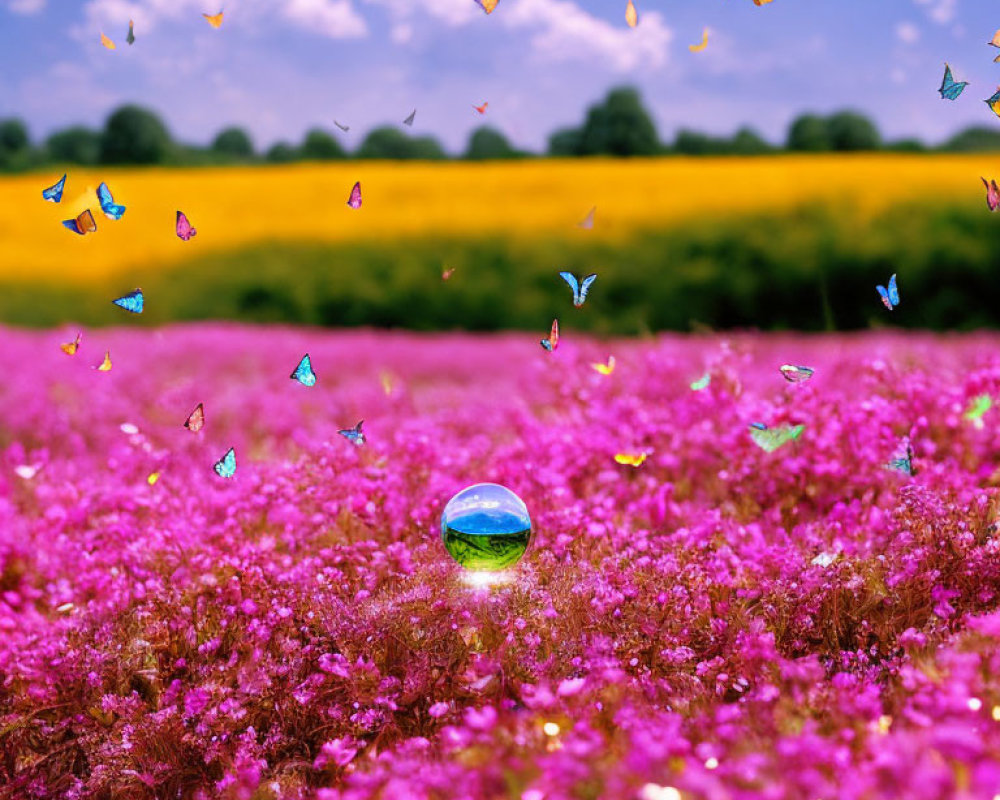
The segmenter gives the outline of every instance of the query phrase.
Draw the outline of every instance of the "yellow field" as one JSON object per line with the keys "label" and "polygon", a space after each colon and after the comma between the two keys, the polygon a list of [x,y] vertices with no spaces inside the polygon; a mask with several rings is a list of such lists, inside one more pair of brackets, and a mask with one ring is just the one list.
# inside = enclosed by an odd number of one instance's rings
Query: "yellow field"
{"label": "yellow field", "polygon": [[[983,154],[964,156],[790,156],[750,159],[698,159],[539,161],[488,164],[351,162],[286,166],[201,169],[95,170],[71,169],[63,202],[59,206],[42,201],[40,191],[60,176],[56,172],[0,178],[0,277],[86,281],[133,267],[181,262],[194,254],[224,250],[266,240],[308,242],[369,241],[426,235],[469,237],[484,235],[530,236],[539,234],[621,237],[638,227],[666,226],[694,218],[720,218],[736,213],[779,211],[810,201],[840,202],[866,214],[906,199],[927,202],[981,199],[980,175],[992,175],[996,159]],[[99,214],[94,190],[101,180],[107,180],[117,201],[129,206],[123,221],[112,223]],[[96,235],[77,237],[58,224],[88,206],[94,210],[99,229]],[[185,210],[199,235],[184,244],[174,236],[175,210]],[[364,206],[356,212],[345,205],[355,180],[362,181]],[[578,231],[576,224],[594,204],[599,209],[593,232]]]}

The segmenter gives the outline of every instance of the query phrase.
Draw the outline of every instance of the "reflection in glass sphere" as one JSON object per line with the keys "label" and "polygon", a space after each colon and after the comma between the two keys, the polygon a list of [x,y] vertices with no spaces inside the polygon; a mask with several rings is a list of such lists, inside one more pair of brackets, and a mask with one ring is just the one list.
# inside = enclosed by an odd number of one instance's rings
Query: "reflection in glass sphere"
{"label": "reflection in glass sphere", "polygon": [[532,531],[530,518],[526,506],[516,494],[501,485],[490,483],[480,483],[468,487],[457,494],[448,502],[442,514],[441,526],[444,545],[456,562],[466,569],[481,571],[498,571],[511,567],[519,561],[527,549]]}

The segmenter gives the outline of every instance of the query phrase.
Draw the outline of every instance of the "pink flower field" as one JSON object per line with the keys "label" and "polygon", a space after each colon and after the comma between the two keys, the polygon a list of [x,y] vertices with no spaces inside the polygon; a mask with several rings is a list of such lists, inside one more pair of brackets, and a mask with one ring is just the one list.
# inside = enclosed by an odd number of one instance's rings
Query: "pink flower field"
{"label": "pink flower field", "polygon": [[[461,799],[465,800],[992,798],[1000,793],[1000,427],[995,407],[978,424],[964,415],[978,396],[1000,397],[1000,337],[915,335],[672,337],[622,343],[566,338],[551,356],[530,335],[426,336],[201,325],[87,332],[75,357],[59,350],[77,331],[0,333],[0,798]],[[441,545],[440,513],[452,494],[480,480],[506,484],[525,500],[535,526],[525,559],[492,585],[464,574]],[[768,454],[748,435],[751,422],[805,425],[801,437]],[[307,351],[320,380],[308,389],[287,377]],[[914,475],[885,468],[907,436],[912,443]],[[239,465],[233,481],[217,477],[212,466],[232,445]],[[778,371],[786,363],[815,367],[813,379],[793,386]],[[364,418],[368,443],[359,449],[336,433]],[[182,425],[199,401],[205,406],[206,427],[193,434]],[[589,366],[614,354],[618,368],[605,378]],[[638,468],[616,463],[615,454],[646,452]],[[700,392],[689,387],[706,371],[712,382]],[[106,349],[114,369],[97,372]]]}

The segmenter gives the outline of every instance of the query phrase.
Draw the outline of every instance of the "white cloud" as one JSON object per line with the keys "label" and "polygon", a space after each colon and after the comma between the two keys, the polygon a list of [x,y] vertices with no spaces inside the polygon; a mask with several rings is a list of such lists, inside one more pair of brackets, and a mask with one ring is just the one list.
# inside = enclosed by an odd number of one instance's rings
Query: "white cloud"
{"label": "white cloud", "polygon": [[[237,7],[225,9],[226,15],[222,30],[232,27],[260,27],[277,19],[304,30],[335,39],[361,38],[367,35],[368,31],[364,18],[356,11],[351,0],[243,0]],[[207,10],[205,0],[144,0],[140,3],[133,0],[88,0],[85,6],[86,31],[92,35],[93,30],[125,25],[132,18],[146,30],[152,30],[162,21],[176,22],[188,19],[200,21],[201,14]],[[21,2],[37,2],[37,0],[17,0]],[[219,6],[223,8],[223,0],[219,0]],[[216,8],[211,5],[209,13]]]}
{"label": "white cloud", "polygon": [[417,13],[426,15],[450,27],[458,27],[468,24],[484,13],[472,0],[426,0],[426,2],[415,2],[411,0],[363,0],[368,4],[380,6],[385,8],[394,22],[406,21],[411,19]]}
{"label": "white cloud", "polygon": [[31,15],[37,13],[43,9],[46,4],[46,0],[9,0],[6,4],[12,13],[23,15]]}
{"label": "white cloud", "polygon": [[929,17],[935,22],[939,24],[944,25],[950,22],[954,19],[957,8],[957,0],[914,0],[918,5],[925,6]]}
{"label": "white cloud", "polygon": [[504,12],[501,18],[505,26],[512,28],[530,28],[534,31],[531,42],[536,57],[545,61],[600,60],[613,71],[620,72],[630,71],[641,65],[656,68],[662,66],[667,60],[669,44],[673,37],[672,31],[665,25],[662,15],[656,11],[640,12],[639,25],[633,29],[626,27],[623,19],[618,26],[590,14],[571,0],[512,0],[509,4],[498,9],[496,13]]}
{"label": "white cloud", "polygon": [[920,39],[920,32],[916,25],[910,22],[902,22],[897,25],[895,30],[897,38],[905,44],[914,44]]}

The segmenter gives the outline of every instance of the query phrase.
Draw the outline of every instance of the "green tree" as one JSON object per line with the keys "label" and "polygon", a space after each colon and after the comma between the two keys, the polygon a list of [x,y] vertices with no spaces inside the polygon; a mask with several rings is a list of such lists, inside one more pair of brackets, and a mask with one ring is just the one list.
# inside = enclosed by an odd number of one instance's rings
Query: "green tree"
{"label": "green tree", "polygon": [[941,148],[945,150],[956,152],[983,152],[1000,151],[1000,131],[990,128],[977,126],[968,128],[951,137]]}
{"label": "green tree", "polygon": [[98,163],[100,156],[101,137],[98,132],[82,126],[75,126],[56,132],[49,136],[45,143],[45,147],[49,157],[56,162],[86,165],[92,165]]}
{"label": "green tree", "polygon": [[249,135],[244,129],[237,127],[228,127],[220,132],[213,141],[211,148],[215,153],[235,159],[248,160],[253,158],[255,154],[253,143]]}
{"label": "green tree", "polygon": [[28,131],[24,123],[18,119],[0,120],[0,168],[7,169],[22,169],[30,165],[32,155]]}
{"label": "green tree", "polygon": [[724,154],[729,152],[729,143],[723,140],[717,139],[702,133],[685,129],[680,129],[677,134],[673,147],[674,151],[683,155],[694,155],[699,156]]}
{"label": "green tree", "polygon": [[621,87],[610,90],[603,102],[589,108],[581,133],[580,152],[584,155],[645,156],[655,155],[662,150],[657,132],[651,117],[643,105],[638,91],[628,87]]}
{"label": "green tree", "polygon": [[300,150],[301,157],[310,160],[334,160],[346,158],[346,153],[338,141],[329,133],[321,129],[311,129],[306,135]]}
{"label": "green tree", "polygon": [[269,148],[265,155],[265,159],[269,162],[274,163],[288,163],[297,160],[299,156],[298,152],[294,146],[287,142],[281,142],[276,143]]}
{"label": "green tree", "polygon": [[760,155],[772,152],[774,148],[755,131],[747,127],[743,127],[738,130],[729,144],[729,149],[732,154],[745,156]]}
{"label": "green tree", "polygon": [[548,154],[555,157],[562,157],[577,156],[581,154],[581,139],[582,133],[580,129],[576,128],[564,128],[557,131],[550,135],[548,143]]}
{"label": "green tree", "polygon": [[173,146],[169,132],[159,117],[150,111],[134,105],[126,105],[114,111],[107,121],[101,137],[100,161],[105,164],[132,164],[141,165],[165,163],[173,153]]}
{"label": "green tree", "polygon": [[503,134],[494,128],[485,126],[477,128],[471,135],[465,155],[465,159],[478,160],[503,159],[515,157],[517,154]]}
{"label": "green tree", "polygon": [[834,151],[867,151],[876,150],[881,147],[881,136],[873,122],[866,117],[856,112],[846,110],[835,113],[827,119],[826,125],[831,147]]}
{"label": "green tree", "polygon": [[444,159],[446,155],[438,142],[430,137],[410,138],[394,127],[386,126],[372,130],[364,139],[357,152],[359,158],[401,160],[411,159],[432,160]]}
{"label": "green tree", "polygon": [[794,120],[789,129],[787,140],[787,149],[792,151],[815,152],[829,151],[831,147],[830,137],[826,121],[822,117],[812,114],[805,114]]}

